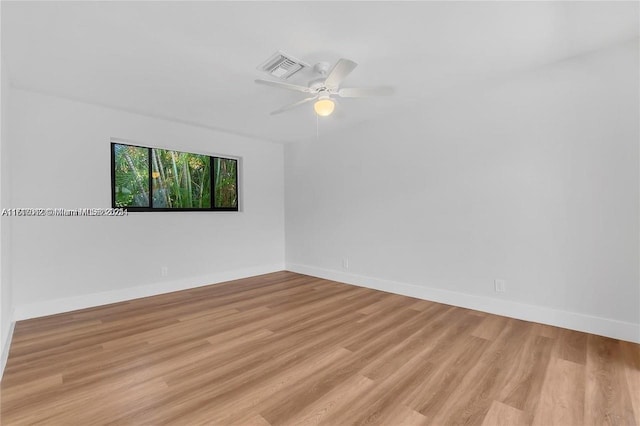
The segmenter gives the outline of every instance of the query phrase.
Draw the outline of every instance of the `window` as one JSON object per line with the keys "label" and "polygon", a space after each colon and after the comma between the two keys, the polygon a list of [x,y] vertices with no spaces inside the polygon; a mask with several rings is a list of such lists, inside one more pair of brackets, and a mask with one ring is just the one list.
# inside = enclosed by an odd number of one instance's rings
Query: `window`
{"label": "window", "polygon": [[238,159],[233,159],[164,149],[143,147],[119,143],[111,143],[112,197],[112,208],[125,208],[131,211],[238,211]]}

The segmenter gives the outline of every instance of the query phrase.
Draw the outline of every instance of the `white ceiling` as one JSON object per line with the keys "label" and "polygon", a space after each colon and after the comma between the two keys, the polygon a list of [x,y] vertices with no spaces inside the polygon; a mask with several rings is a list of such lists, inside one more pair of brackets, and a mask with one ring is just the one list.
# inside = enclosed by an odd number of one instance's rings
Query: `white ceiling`
{"label": "white ceiling", "polygon": [[[192,2],[2,2],[2,52],[13,86],[181,121],[273,141],[298,141],[316,136],[316,118],[310,105],[273,117],[268,112],[302,98],[304,94],[255,85],[253,79],[267,77],[255,68],[278,49],[313,64],[320,61],[333,62],[344,56],[360,64],[343,86],[393,85],[397,93],[390,99],[341,99],[335,115],[320,120],[321,132],[331,132],[401,110],[405,105],[429,101],[435,93],[543,65],[638,37],[638,3],[632,2]],[[310,75],[298,73],[289,82],[305,85]]]}

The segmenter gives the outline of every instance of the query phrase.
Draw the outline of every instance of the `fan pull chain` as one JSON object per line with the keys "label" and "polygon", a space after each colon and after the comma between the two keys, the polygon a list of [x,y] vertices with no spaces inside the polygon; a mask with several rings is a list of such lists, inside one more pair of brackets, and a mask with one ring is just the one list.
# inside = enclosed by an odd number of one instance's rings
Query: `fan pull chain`
{"label": "fan pull chain", "polygon": [[316,115],[316,140],[319,141],[319,118],[318,114],[314,114]]}

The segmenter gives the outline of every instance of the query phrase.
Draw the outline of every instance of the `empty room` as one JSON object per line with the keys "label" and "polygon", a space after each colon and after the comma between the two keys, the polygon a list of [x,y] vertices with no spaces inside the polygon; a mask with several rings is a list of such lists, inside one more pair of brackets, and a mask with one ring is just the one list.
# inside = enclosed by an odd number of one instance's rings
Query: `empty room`
{"label": "empty room", "polygon": [[0,288],[0,424],[5,425],[485,425],[640,425],[640,3],[633,1],[219,1],[1,1]]}

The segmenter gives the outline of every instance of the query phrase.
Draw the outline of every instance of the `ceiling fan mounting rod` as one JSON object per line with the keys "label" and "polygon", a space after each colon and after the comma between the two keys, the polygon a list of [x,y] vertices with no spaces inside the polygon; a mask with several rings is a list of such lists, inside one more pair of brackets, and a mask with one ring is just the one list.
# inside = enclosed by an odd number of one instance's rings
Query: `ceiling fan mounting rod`
{"label": "ceiling fan mounting rod", "polygon": [[330,66],[330,64],[326,62],[319,62],[314,65],[314,71],[322,76],[326,76],[329,70]]}

